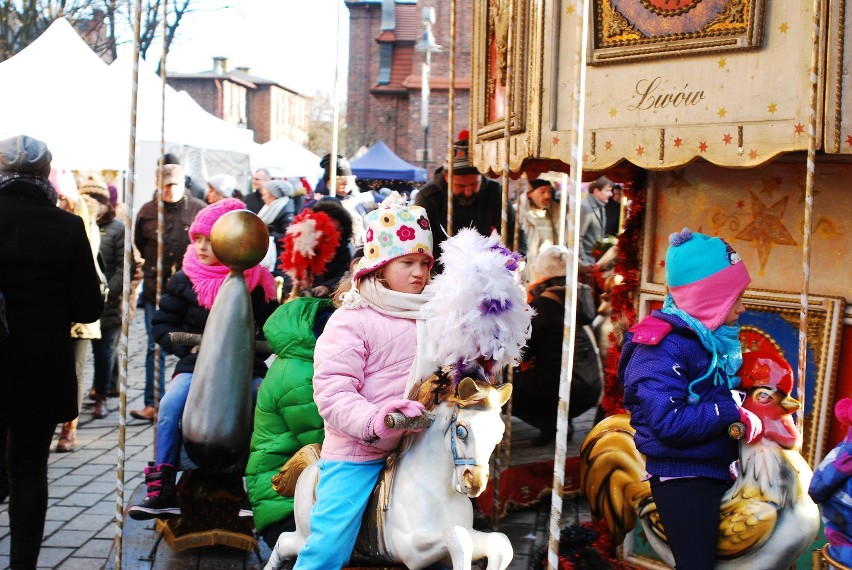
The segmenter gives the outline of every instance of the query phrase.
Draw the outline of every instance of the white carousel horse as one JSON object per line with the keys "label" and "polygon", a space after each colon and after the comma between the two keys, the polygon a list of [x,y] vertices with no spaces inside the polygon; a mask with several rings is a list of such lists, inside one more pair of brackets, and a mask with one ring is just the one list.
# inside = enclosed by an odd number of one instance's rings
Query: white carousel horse
{"label": "white carousel horse", "polygon": [[[510,398],[511,384],[498,387],[465,377],[456,389],[433,409],[435,418],[431,426],[410,436],[409,444],[398,453],[390,484],[390,496],[378,533],[372,540],[383,563],[401,563],[411,570],[418,570],[440,561],[456,570],[470,570],[472,561],[487,558],[487,570],[505,570],[513,558],[512,544],[503,533],[474,531],[471,498],[477,497],[486,487],[489,476],[489,457],[505,432],[500,407]],[[315,462],[302,471],[295,488],[295,513],[297,531],[279,536],[266,569],[274,570],[296,556],[307,540],[309,529],[309,517],[318,470]],[[372,515],[368,511],[364,521]]]}

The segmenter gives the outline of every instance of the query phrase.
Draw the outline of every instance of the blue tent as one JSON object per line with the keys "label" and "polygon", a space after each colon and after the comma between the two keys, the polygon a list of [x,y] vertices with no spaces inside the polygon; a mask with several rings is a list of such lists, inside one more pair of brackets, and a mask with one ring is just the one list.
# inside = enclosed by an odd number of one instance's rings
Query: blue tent
{"label": "blue tent", "polygon": [[351,162],[352,173],[359,178],[386,180],[401,180],[417,182],[426,182],[426,170],[408,163],[398,156],[382,141],[378,141],[362,156]]}

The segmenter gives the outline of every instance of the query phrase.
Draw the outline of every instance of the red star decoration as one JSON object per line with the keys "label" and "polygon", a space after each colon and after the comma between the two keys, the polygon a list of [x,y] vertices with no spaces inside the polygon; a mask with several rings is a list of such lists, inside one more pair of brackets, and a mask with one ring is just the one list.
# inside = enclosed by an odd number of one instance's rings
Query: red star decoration
{"label": "red star decoration", "polygon": [[795,131],[795,134],[798,135],[803,134],[804,130],[804,126],[800,123],[799,123],[794,127]]}
{"label": "red star decoration", "polygon": [[613,146],[611,141],[606,141],[605,144],[605,149],[609,151],[610,150],[612,149],[612,145]]}
{"label": "red star decoration", "polygon": [[558,136],[554,136],[552,139],[552,144],[555,145],[559,145],[560,140]]}
{"label": "red star decoration", "polygon": [[674,139],[674,145],[676,148],[681,147],[683,140],[680,138],[679,137]]}
{"label": "red star decoration", "polygon": [[640,156],[642,156],[644,154],[645,150],[643,146],[639,146],[636,150],[637,154]]}
{"label": "red star decoration", "polygon": [[723,141],[725,145],[731,144],[732,140],[732,135],[731,135],[728,133],[726,133],[723,137]]}
{"label": "red star decoration", "polygon": [[738,200],[736,204],[738,209],[742,209],[744,206],[744,201],[742,200]]}
{"label": "red star decoration", "polygon": [[756,150],[752,149],[749,153],[750,160],[751,159],[756,159],[758,155],[758,153]]}
{"label": "red star decoration", "polygon": [[665,268],[665,260],[661,260],[659,263],[660,268]]}
{"label": "red star decoration", "polygon": [[708,146],[706,142],[704,141],[702,141],[699,145],[699,149],[702,153],[707,151]]}
{"label": "red star decoration", "polygon": [[852,135],[848,135],[846,141],[849,146],[852,146]]}

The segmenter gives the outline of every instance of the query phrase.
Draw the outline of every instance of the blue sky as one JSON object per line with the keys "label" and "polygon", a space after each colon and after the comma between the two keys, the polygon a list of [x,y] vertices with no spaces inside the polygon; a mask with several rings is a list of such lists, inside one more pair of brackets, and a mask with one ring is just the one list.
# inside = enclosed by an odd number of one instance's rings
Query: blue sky
{"label": "blue sky", "polygon": [[[334,82],[336,18],[339,8],[341,41],[340,49],[339,88],[340,98],[345,98],[346,66],[348,55],[348,10],[341,0],[208,0],[197,0],[197,11],[187,15],[181,23],[177,37],[168,55],[167,67],[170,71],[195,72],[211,69],[213,56],[228,57],[230,67],[245,66],[251,68],[253,74],[271,79],[311,96],[318,90],[331,94]],[[152,48],[148,54],[149,58],[159,58],[159,49]]]}

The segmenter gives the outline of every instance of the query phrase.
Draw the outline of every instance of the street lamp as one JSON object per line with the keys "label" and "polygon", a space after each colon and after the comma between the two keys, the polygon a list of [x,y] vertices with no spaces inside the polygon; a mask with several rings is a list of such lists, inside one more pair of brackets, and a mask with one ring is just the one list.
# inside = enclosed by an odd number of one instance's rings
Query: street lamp
{"label": "street lamp", "polygon": [[435,11],[433,7],[423,7],[421,20],[424,26],[422,39],[415,46],[415,51],[424,52],[425,56],[422,66],[421,85],[421,125],[424,131],[424,143],[422,159],[423,168],[427,170],[429,157],[428,148],[429,120],[429,101],[430,89],[429,85],[431,58],[431,53],[437,53],[442,51],[442,47],[436,43],[432,30],[432,25],[436,22]]}

